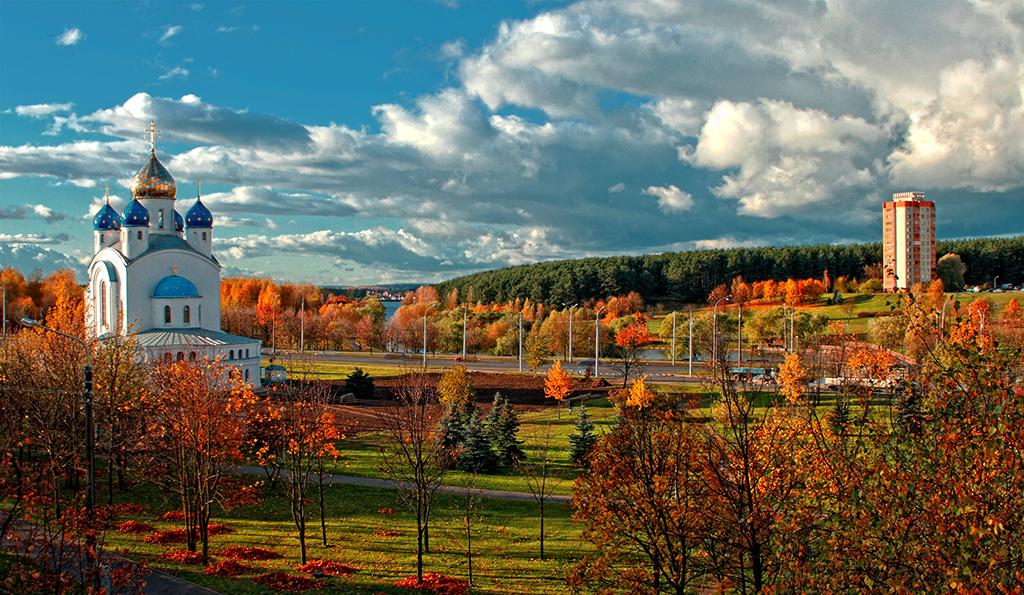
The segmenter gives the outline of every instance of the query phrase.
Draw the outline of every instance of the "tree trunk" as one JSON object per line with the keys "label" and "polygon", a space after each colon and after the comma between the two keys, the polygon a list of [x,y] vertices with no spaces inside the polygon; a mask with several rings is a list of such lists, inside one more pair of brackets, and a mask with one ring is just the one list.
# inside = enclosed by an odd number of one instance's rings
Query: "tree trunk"
{"label": "tree trunk", "polygon": [[[424,527],[423,516],[423,506],[421,501],[417,501],[417,584],[421,584],[423,580],[423,553],[424,549],[423,542]],[[422,499],[422,494],[418,496]]]}
{"label": "tree trunk", "polygon": [[540,503],[540,558],[542,561],[545,560],[544,540],[544,534],[545,510],[544,499],[542,496]]}

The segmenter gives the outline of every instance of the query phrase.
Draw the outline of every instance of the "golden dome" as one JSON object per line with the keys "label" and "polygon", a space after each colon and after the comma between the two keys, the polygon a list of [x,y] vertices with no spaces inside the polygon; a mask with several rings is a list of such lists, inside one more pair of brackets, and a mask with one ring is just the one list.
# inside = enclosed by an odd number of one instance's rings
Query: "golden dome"
{"label": "golden dome", "polygon": [[160,162],[156,156],[155,150],[152,150],[150,157],[146,164],[136,173],[131,182],[131,190],[134,198],[163,198],[174,199],[176,194],[176,185],[172,176]]}

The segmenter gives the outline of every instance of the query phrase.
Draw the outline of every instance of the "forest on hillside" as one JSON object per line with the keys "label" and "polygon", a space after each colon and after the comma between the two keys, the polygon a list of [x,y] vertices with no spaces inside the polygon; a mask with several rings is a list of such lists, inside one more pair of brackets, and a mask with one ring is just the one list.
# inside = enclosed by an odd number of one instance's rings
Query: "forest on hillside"
{"label": "forest on hillside", "polygon": [[[860,279],[881,274],[882,247],[880,243],[739,248],[555,261],[510,267],[468,275],[443,282],[435,287],[444,296],[452,289],[458,289],[460,295],[484,302],[503,302],[519,297],[546,304],[570,303],[636,291],[650,304],[661,302],[703,302],[714,287],[741,275],[748,282],[775,279],[819,277],[827,270],[832,279],[841,276]],[[969,286],[990,283],[997,274],[1001,283],[1024,284],[1024,237],[949,240],[937,242],[937,255],[959,254],[966,266],[965,281]]]}

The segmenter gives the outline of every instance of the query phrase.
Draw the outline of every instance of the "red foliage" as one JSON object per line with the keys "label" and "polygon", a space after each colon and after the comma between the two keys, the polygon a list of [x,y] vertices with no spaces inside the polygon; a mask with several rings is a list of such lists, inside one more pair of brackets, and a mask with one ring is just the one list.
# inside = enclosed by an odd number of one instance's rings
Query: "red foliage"
{"label": "red foliage", "polygon": [[182,549],[171,549],[161,555],[162,559],[169,561],[187,564],[199,564],[202,560],[202,553],[197,551],[193,551]]}
{"label": "red foliage", "polygon": [[382,530],[375,533],[376,536],[389,537],[396,537],[401,535],[400,531],[390,530]]}
{"label": "red foliage", "polygon": [[224,495],[223,507],[228,510],[236,508],[251,506],[260,503],[264,499],[259,494],[264,482],[256,482],[256,483],[230,490]]}
{"label": "red foliage", "polygon": [[186,530],[182,528],[177,528],[154,533],[148,536],[143,540],[147,543],[158,544],[183,543],[186,541]]}
{"label": "red foliage", "polygon": [[276,591],[297,592],[321,588],[322,584],[318,581],[304,576],[291,575],[280,571],[276,571],[257,576],[253,579],[256,583]]}
{"label": "red foliage", "polygon": [[222,524],[216,523],[210,523],[208,526],[208,534],[211,536],[215,536],[223,534],[235,532],[233,529]]}
{"label": "red foliage", "polygon": [[204,569],[204,574],[212,575],[232,577],[241,575],[252,570],[252,568],[242,564],[235,559],[229,559],[218,563],[211,565]]}
{"label": "red foliage", "polygon": [[235,559],[254,560],[263,560],[274,559],[284,557],[276,551],[256,547],[238,546],[231,546],[221,551],[220,555]]}
{"label": "red foliage", "polygon": [[428,573],[423,576],[423,582],[417,582],[417,576],[410,576],[395,583],[394,586],[402,588],[415,589],[446,595],[462,595],[468,593],[468,585],[466,581],[453,577],[436,573]]}
{"label": "red foliage", "polygon": [[382,515],[387,516],[395,515],[396,511],[394,508],[382,508],[377,511]]}
{"label": "red foliage", "polygon": [[171,522],[179,522],[184,520],[184,513],[179,510],[173,510],[165,513],[156,518],[160,521]]}
{"label": "red foliage", "polygon": [[155,531],[155,529],[152,525],[132,520],[131,520],[120,523],[117,527],[117,531],[120,533],[143,533]]}
{"label": "red foliage", "polygon": [[348,576],[358,571],[360,569],[341,563],[328,560],[314,560],[297,568],[301,572],[312,574],[320,574],[336,576]]}

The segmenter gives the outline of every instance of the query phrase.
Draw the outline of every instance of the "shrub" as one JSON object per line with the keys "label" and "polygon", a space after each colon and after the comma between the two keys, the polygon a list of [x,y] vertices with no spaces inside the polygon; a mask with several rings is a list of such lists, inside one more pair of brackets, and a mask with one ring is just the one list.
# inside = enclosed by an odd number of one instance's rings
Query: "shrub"
{"label": "shrub", "polygon": [[358,399],[369,399],[374,397],[374,382],[371,376],[358,367],[346,377],[344,392],[351,393]]}
{"label": "shrub", "polygon": [[185,543],[186,539],[186,530],[181,528],[180,528],[156,532],[148,536],[143,540],[147,543],[156,544]]}
{"label": "shrub", "polygon": [[401,535],[400,531],[390,530],[382,530],[375,532],[374,536],[391,537],[396,537]]}
{"label": "shrub", "polygon": [[859,285],[858,292],[861,293],[878,293],[882,291],[882,287],[880,279],[868,279],[863,282]]}
{"label": "shrub", "polygon": [[157,518],[157,520],[167,522],[179,522],[184,520],[184,513],[179,510],[173,510],[164,513]]}

